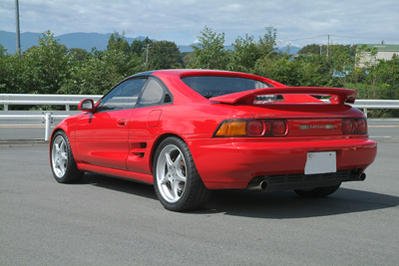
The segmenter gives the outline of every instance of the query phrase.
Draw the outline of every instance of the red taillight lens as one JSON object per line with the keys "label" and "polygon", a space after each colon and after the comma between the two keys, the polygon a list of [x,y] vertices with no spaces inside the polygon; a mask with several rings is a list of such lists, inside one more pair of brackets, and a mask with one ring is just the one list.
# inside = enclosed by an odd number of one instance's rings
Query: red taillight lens
{"label": "red taillight lens", "polygon": [[343,134],[348,135],[363,135],[367,134],[367,123],[366,119],[362,118],[355,118],[353,119],[343,119],[342,122],[342,130]]}
{"label": "red taillight lens", "polygon": [[342,122],[342,130],[343,134],[353,134],[353,119],[343,119]]}
{"label": "red taillight lens", "polygon": [[285,136],[287,131],[286,123],[285,120],[272,120],[271,123],[271,135],[274,136]]}
{"label": "red taillight lens", "polygon": [[260,120],[252,120],[247,122],[246,131],[247,129],[247,135],[250,136],[262,136],[264,133],[264,125],[262,121]]}
{"label": "red taillight lens", "polygon": [[356,119],[356,127],[357,131],[356,129],[357,134],[367,134],[367,123],[366,119]]}

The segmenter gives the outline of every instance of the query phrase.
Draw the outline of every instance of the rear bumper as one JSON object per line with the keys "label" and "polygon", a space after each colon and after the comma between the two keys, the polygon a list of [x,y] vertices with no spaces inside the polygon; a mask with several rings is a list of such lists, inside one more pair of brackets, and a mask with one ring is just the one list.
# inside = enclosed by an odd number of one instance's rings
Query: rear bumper
{"label": "rear bumper", "polygon": [[342,182],[351,181],[362,181],[366,178],[366,174],[362,173],[362,169],[356,169],[354,170],[350,170],[338,171],[334,173],[330,173],[307,175],[286,175],[274,176],[256,177],[249,183],[248,188],[252,190],[273,191],[293,190],[298,189],[310,189],[318,187],[327,186],[333,186],[338,185]]}
{"label": "rear bumper", "polygon": [[[309,139],[298,139],[276,138],[268,140],[262,139],[243,139],[213,138],[211,139],[197,139],[189,141],[189,146],[192,153],[198,171],[205,185],[209,189],[244,189],[248,187],[252,181],[258,177],[289,176],[300,176],[311,177],[303,175],[308,152],[327,151],[336,151],[337,173],[344,171],[355,171],[359,175],[375,160],[377,145],[375,141],[363,138],[321,139],[315,140]],[[325,180],[321,180],[321,185],[329,185],[330,183]]]}

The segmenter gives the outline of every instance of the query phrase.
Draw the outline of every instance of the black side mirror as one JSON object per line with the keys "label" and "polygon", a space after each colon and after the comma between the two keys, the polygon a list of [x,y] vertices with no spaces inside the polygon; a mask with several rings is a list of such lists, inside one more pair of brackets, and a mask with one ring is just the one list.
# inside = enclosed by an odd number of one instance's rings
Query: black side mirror
{"label": "black side mirror", "polygon": [[78,110],[90,112],[94,112],[94,101],[91,99],[84,99],[80,101],[78,105]]}

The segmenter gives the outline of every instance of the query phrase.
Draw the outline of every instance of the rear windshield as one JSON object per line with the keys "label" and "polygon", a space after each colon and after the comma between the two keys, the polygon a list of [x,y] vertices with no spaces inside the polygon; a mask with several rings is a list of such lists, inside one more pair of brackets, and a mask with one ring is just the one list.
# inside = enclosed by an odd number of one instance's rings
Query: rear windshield
{"label": "rear windshield", "polygon": [[252,79],[236,77],[214,76],[191,76],[187,77],[183,77],[182,79],[184,83],[203,96],[207,98],[238,92],[268,87],[270,87],[270,85],[260,81]]}

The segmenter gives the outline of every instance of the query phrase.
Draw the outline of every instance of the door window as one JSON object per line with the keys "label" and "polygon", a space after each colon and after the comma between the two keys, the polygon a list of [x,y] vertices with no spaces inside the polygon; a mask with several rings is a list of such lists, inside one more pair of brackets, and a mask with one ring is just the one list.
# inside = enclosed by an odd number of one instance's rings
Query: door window
{"label": "door window", "polygon": [[124,81],[115,87],[106,95],[102,99],[97,109],[100,111],[116,110],[120,110],[134,108],[137,102],[140,93],[146,80],[145,78],[137,78],[135,79],[131,79]]}

